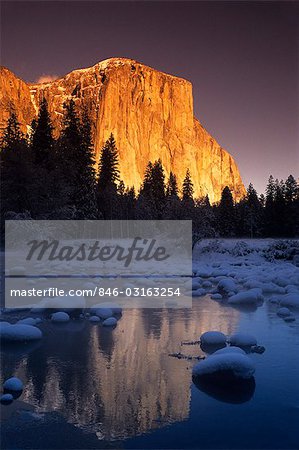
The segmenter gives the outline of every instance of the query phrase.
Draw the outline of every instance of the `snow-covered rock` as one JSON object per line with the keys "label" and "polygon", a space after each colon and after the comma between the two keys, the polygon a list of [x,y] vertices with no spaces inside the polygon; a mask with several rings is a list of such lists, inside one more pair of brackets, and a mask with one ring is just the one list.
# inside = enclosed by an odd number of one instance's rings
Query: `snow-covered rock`
{"label": "snow-covered rock", "polygon": [[113,312],[112,309],[108,308],[100,308],[95,311],[95,314],[102,319],[106,319],[113,316]]}
{"label": "snow-covered rock", "polygon": [[203,269],[204,270],[198,270],[196,274],[196,276],[200,277],[201,278],[209,278],[212,274],[212,270],[206,269],[207,270]]}
{"label": "snow-covered rock", "polygon": [[240,347],[232,346],[227,346],[227,347],[216,350],[213,354],[213,355],[224,354],[229,354],[233,353],[242,354],[246,355],[246,352],[242,349]]}
{"label": "snow-covered rock", "polygon": [[287,285],[285,289],[286,291],[286,293],[295,293],[299,294],[299,290],[298,286],[294,285]]}
{"label": "snow-covered rock", "polygon": [[283,306],[289,306],[298,307],[299,309],[299,293],[293,292],[285,295],[280,298],[280,305]]}
{"label": "snow-covered rock", "polygon": [[42,322],[43,321],[39,318],[35,318],[27,317],[29,318],[25,318],[18,321],[17,324],[25,324],[34,326]]}
{"label": "snow-covered rock", "polygon": [[217,293],[213,293],[211,296],[211,299],[216,300],[221,300],[223,298],[221,294]]}
{"label": "snow-covered rock", "polygon": [[201,287],[202,283],[202,279],[199,277],[195,277],[197,278],[193,278],[192,283],[192,290],[196,290]]}
{"label": "snow-covered rock", "polygon": [[10,391],[22,391],[23,389],[23,384],[21,380],[19,378],[15,377],[12,377],[8,379],[3,383],[3,388]]}
{"label": "snow-covered rock", "polygon": [[206,290],[204,288],[200,288],[194,291],[192,291],[192,296],[194,297],[198,297],[206,295]]}
{"label": "snow-covered rock", "polygon": [[6,322],[0,322],[0,338],[6,341],[28,341],[40,339],[42,338],[42,334],[41,330],[34,326],[25,324],[10,324]]}
{"label": "snow-covered rock", "polygon": [[12,403],[13,399],[14,399],[12,394],[6,393],[7,394],[3,394],[0,398],[0,403],[4,404],[8,404]]}
{"label": "snow-covered rock", "polygon": [[229,292],[237,292],[238,290],[238,289],[235,282],[233,278],[228,277],[219,281],[218,285],[217,287],[220,292],[228,293]]}
{"label": "snow-covered rock", "polygon": [[273,280],[278,286],[286,288],[289,283],[289,279],[287,277],[283,276],[278,276]]}
{"label": "snow-covered rock", "polygon": [[257,341],[255,337],[249,334],[245,333],[237,332],[239,333],[235,333],[229,337],[229,341],[232,346],[243,347],[248,347],[252,346],[257,345]]}
{"label": "snow-covered rock", "polygon": [[65,323],[69,321],[70,320],[70,316],[66,312],[60,311],[61,312],[56,312],[51,315],[51,321],[57,323]]}
{"label": "snow-covered rock", "polygon": [[272,282],[263,282],[250,279],[248,281],[244,283],[244,287],[252,289],[261,289],[262,293],[273,293],[282,294],[286,293],[284,288],[279,286]]}
{"label": "snow-covered rock", "polygon": [[225,345],[227,340],[226,336],[222,333],[218,331],[207,331],[200,336],[200,340],[201,344],[214,346],[215,345]]}
{"label": "snow-covered rock", "polygon": [[99,322],[100,322],[100,317],[96,316],[90,316],[89,319],[89,321],[94,323]]}
{"label": "snow-covered rock", "polygon": [[218,374],[225,377],[232,375],[232,377],[244,379],[250,379],[253,375],[255,371],[255,368],[253,363],[249,357],[245,355],[236,353],[227,353],[225,354],[214,354],[201,361],[193,367],[192,374],[194,378],[198,377],[210,375]]}
{"label": "snow-covered rock", "polygon": [[252,289],[245,291],[240,292],[228,298],[228,303],[233,304],[250,304],[254,303],[255,304],[261,300],[262,300],[261,290],[257,288],[258,289]]}
{"label": "snow-covered rock", "polygon": [[282,307],[277,310],[277,315],[281,317],[286,317],[291,315],[292,314],[290,310],[288,310],[290,309],[286,307]]}
{"label": "snow-covered rock", "polygon": [[213,270],[211,275],[214,277],[226,277],[228,273],[227,274],[228,270],[223,268],[218,268],[220,269]]}
{"label": "snow-covered rock", "polygon": [[102,326],[106,326],[111,327],[117,325],[117,319],[114,317],[110,317],[106,319],[105,319],[102,324],[104,325]]}
{"label": "snow-covered rock", "polygon": [[292,314],[290,316],[284,317],[283,318],[285,322],[292,322],[296,320],[295,316]]}

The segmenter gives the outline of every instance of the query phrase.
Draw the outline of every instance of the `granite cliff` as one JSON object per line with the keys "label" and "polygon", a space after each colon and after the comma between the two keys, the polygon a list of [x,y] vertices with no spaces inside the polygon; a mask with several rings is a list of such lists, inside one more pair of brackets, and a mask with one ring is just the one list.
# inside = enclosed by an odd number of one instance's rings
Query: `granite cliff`
{"label": "granite cliff", "polygon": [[89,68],[76,70],[57,80],[41,84],[28,84],[18,78],[7,69],[1,68],[0,125],[2,130],[8,117],[8,106],[10,101],[15,105],[23,131],[27,132],[31,121],[37,114],[40,101],[43,97],[47,99],[52,120],[58,135],[63,115],[63,103],[70,99],[74,100],[79,109],[87,107],[91,115],[95,148],[97,159],[105,141],[112,131],[115,137],[119,151],[120,172],[125,184],[139,188],[147,162],[161,158],[167,177],[171,169],[176,174],[180,186],[189,167],[194,185],[195,197],[207,194],[212,202],[218,201],[222,190],[226,185],[230,187],[236,200],[243,197],[245,190],[237,165],[231,155],[219,145],[194,116],[193,107],[192,84],[187,80],[157,71],[133,60],[122,58],[111,58]]}

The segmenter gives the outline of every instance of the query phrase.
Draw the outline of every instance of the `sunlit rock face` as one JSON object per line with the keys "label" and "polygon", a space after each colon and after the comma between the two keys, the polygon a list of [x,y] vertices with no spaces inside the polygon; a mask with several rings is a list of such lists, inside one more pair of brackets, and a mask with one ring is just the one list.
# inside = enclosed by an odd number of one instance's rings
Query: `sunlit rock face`
{"label": "sunlit rock face", "polygon": [[[72,98],[81,110],[86,106],[90,112],[93,128],[95,149],[97,158],[105,141],[112,131],[116,139],[119,151],[120,171],[125,184],[138,189],[143,178],[145,168],[149,160],[153,161],[161,158],[167,177],[172,170],[176,175],[180,186],[184,178],[187,168],[190,169],[196,197],[208,194],[212,202],[218,201],[224,187],[229,186],[233,192],[235,199],[239,199],[246,193],[236,164],[233,159],[202,126],[194,116],[193,107],[192,85],[189,81],[160,72],[130,59],[118,58],[111,58],[86,69],[75,70],[64,77],[48,83],[30,85],[30,100],[27,91],[21,94],[22,102],[16,106],[22,113],[18,119],[23,123],[30,124],[23,112],[25,106],[32,112],[31,119],[38,108],[40,100],[44,97],[48,100],[49,108],[54,125],[58,134],[63,114],[63,103]],[[18,84],[23,83],[16,78]]]}
{"label": "sunlit rock face", "polygon": [[6,126],[10,111],[11,106],[14,106],[18,114],[18,119],[21,125],[21,128],[24,133],[28,133],[28,128],[36,113],[36,111],[32,103],[30,89],[26,83],[17,77],[5,67],[1,67],[0,70],[0,133],[2,134],[4,129]]}

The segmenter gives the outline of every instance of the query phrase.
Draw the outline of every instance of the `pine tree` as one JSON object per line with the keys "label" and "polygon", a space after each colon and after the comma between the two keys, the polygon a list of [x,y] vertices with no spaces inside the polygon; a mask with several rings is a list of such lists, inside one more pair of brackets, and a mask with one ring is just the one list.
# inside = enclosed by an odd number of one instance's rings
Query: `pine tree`
{"label": "pine tree", "polygon": [[32,175],[30,153],[25,138],[21,130],[14,107],[11,106],[9,118],[1,141],[1,210],[4,215],[8,212],[21,213],[30,211],[30,206],[28,194],[28,186]]}
{"label": "pine tree", "polygon": [[299,188],[297,183],[295,179],[291,174],[285,182],[285,203],[286,213],[285,222],[286,236],[292,237],[296,235],[299,231]]}
{"label": "pine tree", "polygon": [[126,189],[123,180],[120,180],[120,181],[117,187],[117,191],[120,196],[124,196],[125,194]]}
{"label": "pine tree", "polygon": [[194,190],[189,169],[188,170],[187,168],[186,175],[183,181],[182,192],[182,199],[181,203],[182,215],[182,219],[189,220],[193,220],[195,211],[194,208],[194,203],[193,196]]}
{"label": "pine tree", "polygon": [[56,154],[56,164],[61,167],[63,172],[63,179],[62,184],[67,194],[68,198],[66,205],[74,210],[73,218],[82,219],[92,219],[97,217],[98,213],[95,195],[95,183],[94,156],[92,143],[90,122],[86,111],[83,112],[83,116],[81,122],[77,114],[74,101],[72,99],[69,103],[64,105],[65,109],[65,114],[63,122],[63,128],[58,143]]}
{"label": "pine tree", "polygon": [[151,161],[147,165],[145,170],[143,182],[140,189],[136,204],[136,218],[140,220],[154,220],[157,216],[156,206],[153,191],[153,165]]}
{"label": "pine tree", "polygon": [[168,220],[173,220],[180,219],[182,213],[181,202],[179,198],[179,191],[175,174],[171,171],[170,174],[166,189],[166,205],[163,217]]}
{"label": "pine tree", "polygon": [[32,125],[31,149],[33,154],[35,164],[39,165],[39,166],[43,165],[49,169],[53,166],[53,153],[54,141],[52,133],[53,131],[52,123],[51,122],[46,99],[44,98],[41,102],[37,121],[34,123]]}
{"label": "pine tree", "polygon": [[165,191],[165,179],[164,170],[160,159],[153,164],[149,162],[146,168],[142,185],[139,194],[137,204],[137,217],[140,219],[162,219],[165,211],[166,200]]}
{"label": "pine tree", "polygon": [[20,124],[19,124],[15,109],[12,104],[10,107],[10,114],[8,119],[6,128],[5,128],[1,142],[2,151],[8,149],[12,149],[18,146],[20,142],[24,142],[25,138],[23,134],[20,129]]}
{"label": "pine tree", "polygon": [[117,184],[119,180],[118,157],[118,152],[113,134],[111,133],[110,137],[106,142],[102,150],[99,163],[98,189],[102,190],[110,188],[117,189]]}
{"label": "pine tree", "polygon": [[251,183],[250,183],[248,188],[246,197],[244,201],[244,229],[245,235],[252,237],[261,235],[262,221],[262,208],[256,191]]}
{"label": "pine tree", "polygon": [[55,216],[55,211],[62,206],[65,199],[62,190],[58,191],[57,187],[59,184],[59,175],[58,170],[55,166],[55,141],[52,134],[53,130],[45,98],[41,103],[38,118],[33,120],[31,126],[31,132],[29,141],[29,145],[33,166],[31,178],[28,186],[28,195],[30,202],[32,216],[37,219],[46,219]]}
{"label": "pine tree", "polygon": [[220,203],[218,209],[218,217],[219,221],[218,223],[220,235],[224,237],[231,237],[235,235],[236,227],[236,221],[234,205],[232,194],[228,186],[226,186],[222,192]]}
{"label": "pine tree", "polygon": [[56,164],[62,168],[66,184],[67,182],[70,198],[72,195],[72,191],[78,171],[82,169],[78,164],[77,158],[78,154],[78,149],[81,145],[80,122],[75,109],[75,104],[73,100],[64,104],[64,114],[61,131],[56,151]]}
{"label": "pine tree", "polygon": [[197,240],[204,237],[215,237],[216,233],[216,220],[215,216],[214,211],[210,203],[208,195],[198,199],[195,203],[193,222],[193,232]]}
{"label": "pine tree", "polygon": [[193,204],[193,198],[194,190],[189,169],[187,169],[185,179],[184,177],[182,192],[182,198],[184,202],[192,202]]}
{"label": "pine tree", "polygon": [[285,182],[285,199],[287,203],[291,203],[291,202],[295,201],[298,196],[299,192],[299,188],[297,183],[293,175],[289,175],[286,181]]}
{"label": "pine tree", "polygon": [[272,175],[270,175],[268,181],[268,183],[266,187],[266,201],[274,201],[275,189],[275,184],[274,179]]}
{"label": "pine tree", "polygon": [[143,182],[140,191],[143,195],[148,195],[152,194],[152,189],[153,181],[152,177],[153,173],[153,165],[151,161],[149,161],[146,167]]}
{"label": "pine tree", "polygon": [[166,196],[169,197],[177,197],[178,199],[178,195],[179,191],[178,188],[176,175],[171,171],[167,185],[166,192]]}
{"label": "pine tree", "polygon": [[264,208],[265,206],[265,196],[266,195],[262,194],[259,196],[259,201],[261,206]]}
{"label": "pine tree", "polygon": [[130,187],[132,188],[127,188],[125,195],[126,201],[126,218],[129,220],[133,220],[135,219],[135,215],[136,199],[135,191],[134,187]]}
{"label": "pine tree", "polygon": [[156,213],[156,219],[161,219],[164,211],[165,205],[165,177],[161,159],[160,159],[154,163],[152,170],[152,193],[154,201]]}
{"label": "pine tree", "polygon": [[273,232],[274,230],[274,236],[285,236],[286,232],[286,211],[285,192],[285,188],[284,184],[282,180],[280,182],[277,178],[275,182],[274,207],[274,227]]}
{"label": "pine tree", "polygon": [[77,175],[76,184],[73,195],[74,195],[74,204],[78,212],[77,217],[80,219],[94,219],[98,218],[98,211],[96,197],[96,173],[94,168],[95,162],[94,151],[92,141],[90,120],[87,111],[84,110],[80,126],[81,142],[78,151],[78,159],[80,162],[81,170],[79,170]]}
{"label": "pine tree", "polygon": [[123,180],[120,180],[117,186],[117,210],[118,208],[117,217],[114,217],[120,220],[124,220],[127,219],[126,191],[126,188],[124,183]]}
{"label": "pine tree", "polygon": [[118,183],[120,179],[118,165],[118,152],[113,134],[111,133],[102,150],[99,163],[99,172],[97,186],[97,194],[98,206],[105,219],[118,218]]}
{"label": "pine tree", "polygon": [[274,222],[275,218],[274,206],[275,192],[275,184],[274,179],[272,175],[270,175],[267,186],[266,187],[265,208],[265,212],[264,235],[267,236],[274,236],[275,232],[275,226]]}
{"label": "pine tree", "polygon": [[203,206],[207,208],[210,208],[211,207],[210,200],[208,194],[204,197],[203,204]]}

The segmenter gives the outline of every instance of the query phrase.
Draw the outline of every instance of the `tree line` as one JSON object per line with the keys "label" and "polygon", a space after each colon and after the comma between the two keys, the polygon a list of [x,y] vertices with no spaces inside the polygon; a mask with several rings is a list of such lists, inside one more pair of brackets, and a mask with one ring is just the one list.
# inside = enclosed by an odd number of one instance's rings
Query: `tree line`
{"label": "tree line", "polygon": [[299,188],[296,179],[291,175],[284,181],[274,180],[271,174],[268,181],[265,195],[259,196],[251,183],[248,188],[246,196],[236,203],[228,186],[223,189],[220,201],[216,204],[211,205],[208,196],[201,198],[194,198],[194,190],[189,168],[180,190],[175,174],[171,172],[167,181],[161,160],[149,162],[146,168],[143,181],[138,192],[132,187],[126,187],[120,177],[117,146],[112,133],[102,149],[97,170],[95,168],[95,161],[90,120],[86,109],[79,115],[72,100],[64,105],[64,114],[60,136],[55,140],[46,99],[40,105],[38,118],[32,122],[30,134],[25,136],[21,131],[16,112],[12,106],[1,142],[1,216],[6,219],[120,219],[125,220],[174,219],[191,219],[193,223],[193,232],[199,237],[293,237],[299,235]]}

